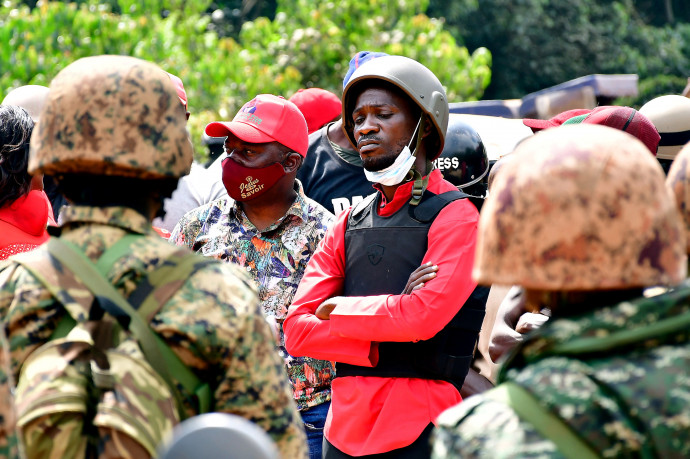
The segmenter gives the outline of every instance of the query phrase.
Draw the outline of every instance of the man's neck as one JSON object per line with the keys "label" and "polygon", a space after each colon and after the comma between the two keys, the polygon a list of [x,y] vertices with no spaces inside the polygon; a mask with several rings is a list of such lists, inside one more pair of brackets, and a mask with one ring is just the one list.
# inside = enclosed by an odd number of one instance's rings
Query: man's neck
{"label": "man's neck", "polygon": [[[414,169],[418,171],[423,171],[421,176],[426,176],[431,170],[427,170],[426,155],[423,150],[420,144],[420,151],[418,151],[416,156],[414,165]],[[387,202],[392,201],[396,191],[398,187],[408,182],[404,181],[396,185],[388,186],[380,184],[381,189],[385,197]]]}
{"label": "man's neck", "polygon": [[259,198],[250,201],[242,202],[238,202],[244,213],[251,223],[261,232],[286,215],[286,214],[297,198],[297,193],[293,188],[286,190],[275,190],[275,192],[267,193]]}
{"label": "man's neck", "polygon": [[352,150],[352,146],[349,140],[345,135],[342,129],[342,122],[339,120],[328,126],[327,131],[327,135],[329,140],[344,149]]}

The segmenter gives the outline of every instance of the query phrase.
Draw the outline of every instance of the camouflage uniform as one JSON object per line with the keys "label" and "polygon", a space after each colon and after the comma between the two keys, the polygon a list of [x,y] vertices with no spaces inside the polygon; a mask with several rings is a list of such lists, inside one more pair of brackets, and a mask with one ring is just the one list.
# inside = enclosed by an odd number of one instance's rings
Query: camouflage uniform
{"label": "camouflage uniform", "polygon": [[[636,457],[651,453],[655,457],[690,457],[690,405],[686,402],[690,394],[690,336],[687,325],[666,334],[659,340],[641,340],[632,344],[609,345],[615,336],[642,333],[654,324],[671,323],[690,318],[690,283],[671,293],[619,304],[575,317],[553,320],[527,339],[503,368],[499,382],[513,381],[531,392],[544,406],[557,415],[604,457]],[[478,395],[443,413],[439,418],[434,451],[435,458],[466,457],[564,457],[553,442],[540,435],[531,423],[521,420],[509,405]],[[566,354],[558,349],[591,338],[590,345],[602,349],[598,353],[586,355]]]}
{"label": "camouflage uniform", "polygon": [[[256,423],[267,431],[278,444],[285,458],[299,457],[305,450],[300,418],[295,408],[281,362],[274,352],[272,335],[265,323],[259,307],[255,289],[247,275],[232,265],[212,264],[199,271],[187,281],[154,318],[151,325],[166,341],[185,363],[202,379],[212,384],[215,411],[239,414]],[[135,252],[115,263],[109,274],[109,280],[125,297],[133,291],[144,276],[158,266],[176,249],[153,233],[149,222],[137,212],[126,208],[69,207],[63,210],[63,238],[77,245],[93,261],[129,231],[149,235],[137,243]],[[65,311],[43,285],[18,264],[12,262],[0,274],[0,315],[5,318],[11,346],[12,368],[16,376],[22,364],[35,349],[48,340]],[[41,430],[24,432],[27,442],[54,441]],[[69,426],[62,424],[61,431],[69,433]],[[189,313],[193,304],[194,315]]]}
{"label": "camouflage uniform", "polygon": [[0,328],[0,457],[12,459],[18,457],[18,451],[17,436],[15,432],[15,415],[13,399],[11,389],[13,385],[10,377],[11,373],[9,365],[9,354],[8,350],[9,346],[5,336],[4,330]]}
{"label": "camouflage uniform", "polygon": [[[594,299],[608,291],[678,284],[686,276],[685,233],[660,168],[639,140],[607,127],[560,127],[540,134],[518,146],[513,161],[499,174],[481,216],[474,276],[482,283],[501,282],[521,285],[534,292],[587,292]],[[662,295],[579,311],[569,304],[560,304],[547,324],[524,339],[503,365],[497,382],[516,384],[534,397],[529,406],[540,406],[559,419],[597,455],[604,457],[688,457],[690,453],[690,372],[690,282]],[[473,397],[443,413],[438,419],[433,451],[434,458],[467,457],[577,457],[581,450],[558,450],[559,438],[553,441],[517,411],[514,400],[508,403],[495,396],[496,390]]]}
{"label": "camouflage uniform", "polygon": [[[100,56],[78,60],[65,69],[51,83],[50,96],[31,142],[30,172],[103,174],[144,178],[180,177],[190,168],[192,152],[185,126],[184,112],[167,75],[154,65],[136,59],[119,56]],[[214,410],[242,415],[266,430],[276,442],[284,458],[303,457],[306,453],[306,443],[300,420],[279,358],[275,355],[272,335],[260,311],[256,291],[247,275],[231,265],[212,263],[196,270],[152,318],[150,326],[200,379],[210,384]],[[115,261],[106,277],[125,299],[146,276],[177,249],[152,233],[150,220],[131,208],[74,206],[63,210],[61,239],[73,243],[93,262],[129,232],[145,235],[134,243],[134,249]],[[0,270],[0,316],[4,318],[11,351],[11,364],[14,377],[18,376],[21,366],[39,346],[47,342],[66,310],[26,268],[10,258]],[[31,423],[22,429],[23,438],[35,457],[77,457],[84,454],[81,421],[67,413],[53,426]],[[131,450],[116,437],[101,437],[100,456],[141,457],[141,450]],[[56,264],[57,282],[64,282],[66,298],[71,296],[69,280]],[[152,424],[158,420],[148,418],[144,409],[135,415]],[[40,248],[26,257],[45,257],[46,249]],[[131,354],[140,355],[137,346],[131,346]],[[185,406],[189,415],[195,415],[192,406]],[[178,383],[183,396],[190,397]]]}

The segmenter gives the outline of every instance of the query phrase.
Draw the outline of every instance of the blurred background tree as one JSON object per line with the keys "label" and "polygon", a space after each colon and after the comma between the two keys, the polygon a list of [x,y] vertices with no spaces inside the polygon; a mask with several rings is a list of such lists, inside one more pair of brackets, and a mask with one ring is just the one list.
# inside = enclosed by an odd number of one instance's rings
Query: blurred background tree
{"label": "blurred background tree", "polygon": [[230,119],[242,103],[258,93],[268,92],[288,97],[301,87],[318,86],[340,94],[349,59],[359,49],[407,55],[428,65],[445,84],[451,101],[514,98],[590,73],[635,73],[640,76],[639,96],[617,102],[638,107],[657,95],[682,92],[690,75],[690,1],[682,0],[381,0],[77,0],[70,2],[5,0],[0,5],[0,95],[21,84],[47,84],[60,69],[79,57],[106,53],[131,55],[152,61],[183,79],[190,99],[190,129],[201,160],[206,150],[200,147],[202,128],[213,119]]}
{"label": "blurred background tree", "polygon": [[458,0],[451,2],[443,0],[431,0],[427,15],[445,17],[447,28],[459,42],[471,50],[481,46],[489,49],[493,55],[492,80],[484,95],[488,99],[520,98],[529,93],[585,75],[595,73],[637,73],[640,79],[640,95],[620,102],[639,106],[658,95],[681,92],[690,76],[690,2],[685,0],[554,0]]}
{"label": "blurred background tree", "polygon": [[432,69],[446,86],[450,100],[478,100],[490,81],[491,54],[480,46],[471,54],[445,29],[443,21],[425,16],[428,0],[343,0],[328,2],[313,0],[279,0],[273,3],[254,0],[126,0],[62,2],[41,1],[34,3],[6,0],[0,6],[0,89],[3,95],[13,88],[25,84],[48,84],[60,69],[80,57],[101,54],[125,54],[152,61],[183,80],[189,97],[190,127],[199,160],[203,160],[206,152],[200,143],[204,126],[214,119],[230,119],[242,104],[258,93],[271,93],[289,97],[300,88],[316,86],[341,94],[342,82],[350,57],[359,50],[372,50],[405,55],[419,60]]}

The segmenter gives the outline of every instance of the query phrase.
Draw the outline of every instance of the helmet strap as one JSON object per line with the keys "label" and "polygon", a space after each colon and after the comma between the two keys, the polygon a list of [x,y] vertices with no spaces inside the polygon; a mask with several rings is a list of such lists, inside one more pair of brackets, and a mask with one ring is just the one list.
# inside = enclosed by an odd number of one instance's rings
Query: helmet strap
{"label": "helmet strap", "polygon": [[416,126],[409,143],[408,146],[411,145],[416,135],[416,140],[414,149],[411,151],[412,156],[416,156],[418,149],[421,144],[423,136],[420,134],[424,131],[426,123],[426,117],[422,114]]}
{"label": "helmet strap", "polygon": [[[427,159],[424,166],[426,172],[428,171],[427,175],[423,178],[422,173],[413,166],[409,173],[410,175],[408,180],[414,179],[414,182],[412,192],[412,197],[408,204],[416,207],[421,201],[423,195],[428,185],[430,173],[435,167],[433,163]],[[424,131],[427,121],[426,117],[422,113],[418,127],[415,132],[418,134],[415,148],[412,154],[416,156],[418,149],[421,144],[423,138],[422,134]]]}

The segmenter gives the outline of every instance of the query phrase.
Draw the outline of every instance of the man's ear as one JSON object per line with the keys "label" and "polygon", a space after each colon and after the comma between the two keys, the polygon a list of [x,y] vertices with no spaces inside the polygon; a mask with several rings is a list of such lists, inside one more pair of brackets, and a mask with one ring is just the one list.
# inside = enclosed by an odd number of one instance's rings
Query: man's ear
{"label": "man's ear", "polygon": [[432,121],[425,115],[421,115],[425,117],[424,124],[424,131],[422,134],[422,138],[426,138],[432,131]]}
{"label": "man's ear", "polygon": [[296,172],[301,166],[303,161],[303,157],[298,153],[294,152],[290,152],[287,157],[283,162],[283,167],[286,173]]}

